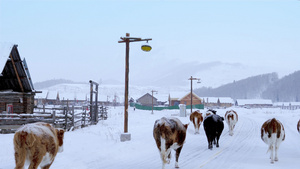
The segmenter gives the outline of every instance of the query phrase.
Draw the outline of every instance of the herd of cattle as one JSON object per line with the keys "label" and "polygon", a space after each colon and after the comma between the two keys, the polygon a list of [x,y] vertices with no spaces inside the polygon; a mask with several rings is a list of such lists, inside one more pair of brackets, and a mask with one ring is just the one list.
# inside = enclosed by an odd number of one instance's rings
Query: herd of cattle
{"label": "herd of cattle", "polygon": [[[159,150],[160,156],[162,160],[162,168],[165,169],[165,164],[170,163],[171,151],[173,148],[176,152],[175,167],[179,169],[178,163],[178,159],[186,137],[186,131],[189,124],[184,124],[178,119],[174,117],[169,118],[163,117],[163,118],[156,120],[154,125],[153,134],[157,146]],[[193,124],[195,129],[195,134],[199,134],[199,129],[202,123],[204,128],[208,143],[208,149],[213,149],[213,144],[219,147],[219,139],[222,132],[224,128],[224,118],[216,114],[216,110],[208,110],[204,115],[198,111],[193,112],[190,116],[190,120]],[[272,164],[274,161],[278,161],[277,151],[281,142],[285,140],[285,133],[284,128],[281,122],[274,118],[268,120],[264,122],[261,128],[261,138],[269,147],[268,149],[271,153],[270,158]],[[238,121],[238,115],[236,111],[230,110],[225,113],[225,120],[228,125],[229,131],[229,135],[232,136],[233,132],[235,126]],[[300,134],[300,119],[297,125],[297,129]],[[274,151],[275,153],[275,159],[274,156]]]}
{"label": "herd of cattle", "polygon": [[[28,124],[23,126],[17,130],[14,136],[14,141],[15,159],[16,165],[15,169],[23,169],[26,160],[30,163],[29,169],[35,169],[39,166],[43,169],[49,169],[54,160],[57,152],[63,152],[63,146],[64,130],[60,129],[56,129],[48,123],[37,122],[39,123]],[[153,132],[154,139],[159,150],[162,161],[162,168],[164,168],[166,163],[170,163],[171,151],[175,149],[176,153],[175,167],[178,168],[178,159],[186,137],[186,131],[188,127],[188,124],[184,124],[178,119],[173,117],[169,118],[164,117],[155,121]],[[208,142],[208,148],[212,149],[214,144],[219,148],[219,139],[225,125],[223,124],[224,118],[216,114],[216,110],[208,110],[205,115],[204,115],[198,111],[193,112],[190,116],[190,121],[193,122],[195,129],[195,134],[199,133],[199,129],[202,123],[202,121]],[[269,147],[268,151],[271,151],[271,164],[278,160],[277,151],[281,142],[285,140],[285,132],[282,123],[274,118],[266,121],[261,128],[261,138]],[[233,136],[233,131],[235,126],[238,121],[238,115],[235,111],[231,110],[226,112],[225,116],[225,120],[229,128],[229,135]],[[297,125],[298,132],[300,133],[300,119]],[[274,157],[274,151],[275,153],[275,160]]]}

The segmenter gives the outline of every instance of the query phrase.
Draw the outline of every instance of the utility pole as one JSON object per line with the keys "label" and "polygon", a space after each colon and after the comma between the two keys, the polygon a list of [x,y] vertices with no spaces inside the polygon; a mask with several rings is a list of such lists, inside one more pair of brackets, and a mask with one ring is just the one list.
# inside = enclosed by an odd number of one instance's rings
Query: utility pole
{"label": "utility pole", "polygon": [[157,91],[153,90],[151,91],[152,93],[152,113],[150,114],[154,114],[153,111],[153,94],[155,91],[157,95]]}
{"label": "utility pole", "polygon": [[193,78],[192,76],[187,80],[191,80],[191,104],[190,102],[191,110],[191,115],[192,113],[192,100],[193,96],[192,89],[193,91],[192,86],[192,81],[194,80],[198,80],[197,84],[198,83],[202,83],[200,82],[200,78]]}
{"label": "utility pole", "polygon": [[[132,37],[131,38],[129,33],[126,33],[126,37],[120,37],[121,41],[118,41],[118,43],[125,43],[126,45],[125,63],[125,94],[124,99],[125,97],[124,108],[124,133],[128,133],[128,90],[129,72],[129,43],[131,42],[148,41],[153,39],[144,39]],[[126,135],[121,135],[121,141],[129,141],[131,138],[130,134],[124,134]]]}

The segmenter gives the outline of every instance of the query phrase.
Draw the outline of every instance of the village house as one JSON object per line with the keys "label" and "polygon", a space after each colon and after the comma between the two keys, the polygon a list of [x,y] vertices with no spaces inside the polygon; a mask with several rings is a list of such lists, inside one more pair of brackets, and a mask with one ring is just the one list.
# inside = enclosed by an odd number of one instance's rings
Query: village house
{"label": "village house", "polygon": [[228,97],[203,97],[203,103],[205,107],[210,108],[226,108],[230,107],[234,105],[234,100],[232,98]]}
{"label": "village house", "polygon": [[[169,95],[169,102],[170,106],[178,106],[180,104],[191,105],[191,93],[190,91],[189,93],[180,97],[181,96],[177,96],[171,97],[171,95]],[[195,105],[202,104],[202,100],[199,96],[194,93],[192,93],[192,102],[193,102],[192,104]]]}
{"label": "village house", "polygon": [[21,60],[21,58],[18,49],[18,45],[8,44],[2,44],[1,42],[0,47],[0,113],[29,113],[27,114],[33,113],[34,105],[34,97],[36,92],[33,86],[30,75],[25,59]]}
{"label": "village house", "polygon": [[273,105],[272,100],[264,99],[237,99],[235,102],[235,106],[243,107],[248,108],[259,108],[272,107]]}
{"label": "village house", "polygon": [[148,93],[146,93],[146,94],[142,96],[136,100],[137,102],[138,103],[144,106],[152,106],[152,99],[153,101],[153,106],[157,106],[158,104],[158,99],[154,97],[152,97],[152,95]]}

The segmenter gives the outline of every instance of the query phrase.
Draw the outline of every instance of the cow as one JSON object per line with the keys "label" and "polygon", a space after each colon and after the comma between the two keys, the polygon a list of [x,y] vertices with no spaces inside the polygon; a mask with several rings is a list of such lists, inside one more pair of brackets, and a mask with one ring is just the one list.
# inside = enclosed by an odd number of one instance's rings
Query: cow
{"label": "cow", "polygon": [[193,122],[195,129],[195,134],[196,134],[198,133],[199,135],[199,131],[202,121],[203,123],[203,118],[202,113],[199,112],[201,111],[194,111],[190,116],[190,121]]}
{"label": "cow", "polygon": [[227,111],[226,110],[225,116],[225,120],[228,125],[229,129],[229,135],[232,136],[233,134],[233,130],[235,126],[238,121],[238,114],[235,112],[237,111],[231,110]]}
{"label": "cow", "polygon": [[179,168],[178,163],[178,159],[184,143],[186,136],[186,131],[189,124],[182,124],[182,122],[178,119],[174,117],[170,118],[162,117],[162,118],[155,121],[153,132],[153,136],[156,142],[157,147],[159,150],[160,156],[162,160],[162,168],[164,169],[166,163],[170,163],[171,154],[171,150],[174,149],[176,152],[176,157],[175,168]]}
{"label": "cow", "polygon": [[39,165],[43,169],[49,169],[53,162],[57,153],[63,151],[63,147],[64,129],[56,129],[52,126],[50,124],[41,122],[36,122],[38,123],[27,124],[19,128],[14,135],[13,144],[14,142],[15,157],[15,161],[16,165],[15,169],[24,169],[25,161],[29,162],[29,169],[37,169]]}
{"label": "cow", "polygon": [[[284,127],[281,122],[274,118],[272,119],[270,119],[263,123],[262,127],[261,128],[261,138],[269,147],[267,152],[271,151],[271,152],[270,158],[273,165],[274,161],[278,161],[278,157],[277,153],[280,143],[285,140],[285,134]],[[274,158],[274,154],[273,156],[274,150],[275,152],[275,160]],[[275,146],[275,150],[274,149]]]}
{"label": "cow", "polygon": [[208,143],[208,149],[211,149],[211,151],[213,147],[213,143],[216,144],[216,147],[219,147],[219,141],[220,135],[221,135],[224,128],[224,122],[223,124],[224,118],[220,116],[215,114],[211,114],[211,115],[205,117],[203,123],[205,132],[207,137]]}
{"label": "cow", "polygon": [[300,134],[300,119],[297,124],[297,129]]}

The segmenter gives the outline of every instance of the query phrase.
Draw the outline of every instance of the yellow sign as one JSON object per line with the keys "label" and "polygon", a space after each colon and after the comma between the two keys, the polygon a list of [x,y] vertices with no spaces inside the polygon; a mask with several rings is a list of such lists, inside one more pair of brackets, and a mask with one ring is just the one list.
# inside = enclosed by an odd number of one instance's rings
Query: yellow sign
{"label": "yellow sign", "polygon": [[148,52],[153,48],[149,45],[142,45],[141,48],[143,51]]}

